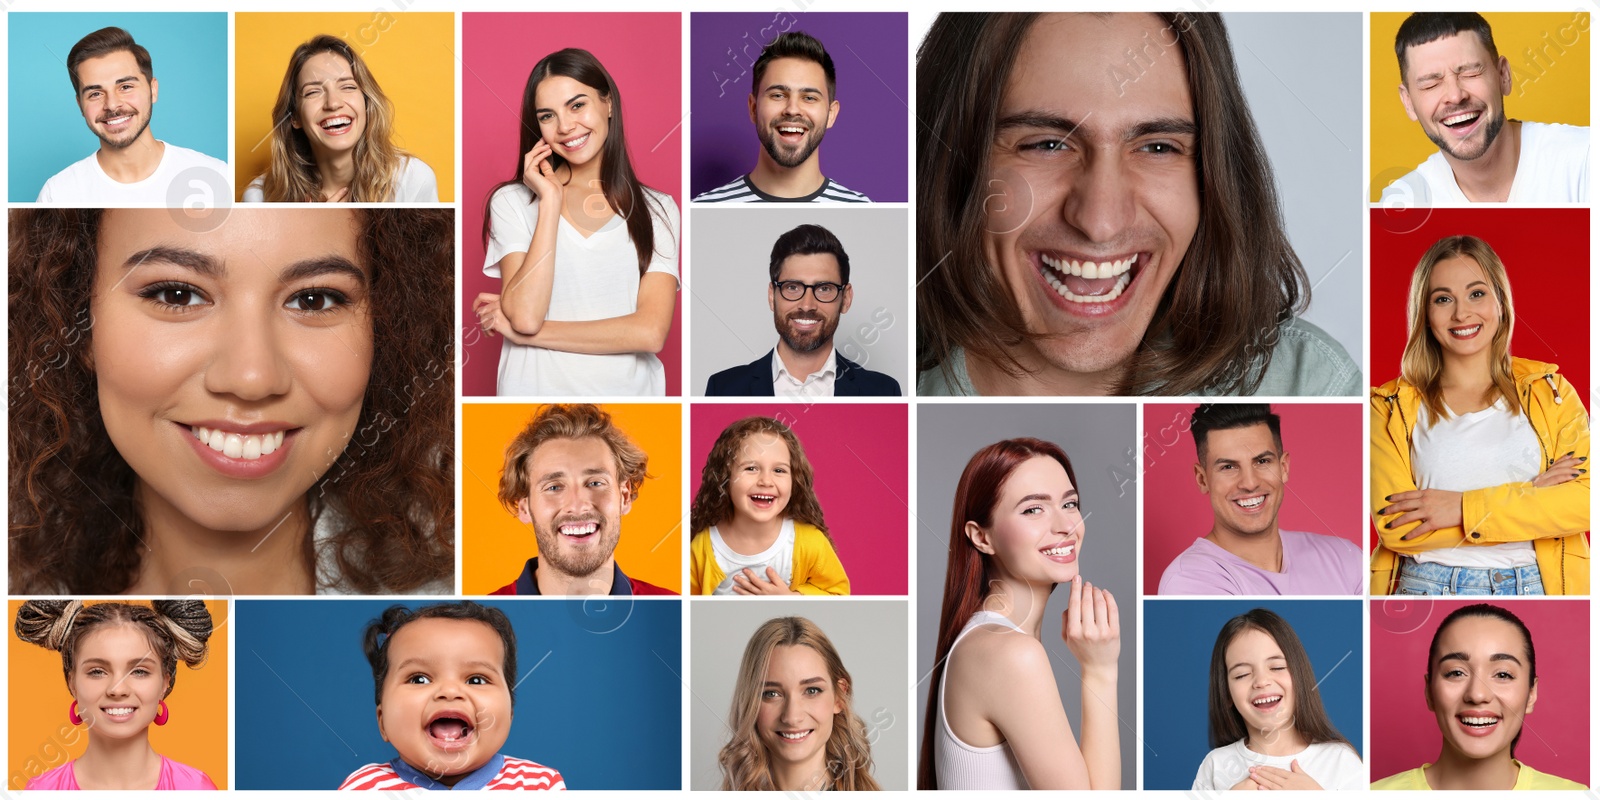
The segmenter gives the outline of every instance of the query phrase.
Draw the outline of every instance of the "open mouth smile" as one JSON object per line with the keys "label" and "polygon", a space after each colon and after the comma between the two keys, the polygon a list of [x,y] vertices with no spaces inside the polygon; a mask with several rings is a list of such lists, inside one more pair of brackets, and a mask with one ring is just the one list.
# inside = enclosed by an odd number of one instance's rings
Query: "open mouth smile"
{"label": "open mouth smile", "polygon": [[783,740],[787,742],[801,742],[806,740],[813,733],[813,729],[796,731],[777,731],[778,736]]}
{"label": "open mouth smile", "polygon": [[1065,255],[1039,252],[1036,267],[1045,288],[1051,292],[1058,307],[1086,316],[1100,316],[1113,313],[1127,304],[1123,297],[1130,295],[1136,280],[1151,258],[1149,253],[1138,253],[1102,260],[1073,258]]}
{"label": "open mouth smile", "polygon": [[451,710],[439,712],[432,716],[424,727],[432,744],[441,750],[454,751],[465,749],[475,741],[476,730],[470,718],[463,712]]}
{"label": "open mouth smile", "polygon": [[186,434],[185,438],[203,463],[227,477],[239,479],[256,479],[273,472],[286,462],[288,454],[302,429],[277,422],[238,424],[218,420],[190,423],[177,423]]}
{"label": "open mouth smile", "polygon": [[1241,498],[1237,498],[1232,501],[1237,507],[1246,511],[1254,511],[1263,507],[1268,495],[1262,494]]}
{"label": "open mouth smile", "polygon": [[1497,715],[1478,713],[1480,714],[1460,714],[1456,716],[1457,721],[1460,726],[1467,734],[1475,736],[1487,736],[1495,730],[1501,721],[1501,717]]}
{"label": "open mouth smile", "polygon": [[752,494],[748,496],[751,503],[758,509],[764,510],[772,508],[777,499],[777,495],[773,494]]}
{"label": "open mouth smile", "polygon": [[107,720],[114,722],[122,722],[132,718],[137,708],[126,706],[115,706],[113,707],[102,707],[101,712]]}
{"label": "open mouth smile", "polygon": [[591,135],[590,133],[586,133],[578,137],[561,142],[562,147],[568,150],[576,150],[580,149],[586,145]]}
{"label": "open mouth smile", "polygon": [[347,134],[352,128],[353,124],[353,118],[346,115],[340,115],[326,119],[319,123],[319,127],[329,135],[336,136]]}
{"label": "open mouth smile", "polygon": [[584,522],[570,522],[561,524],[558,528],[558,532],[563,536],[579,540],[584,540],[594,535],[598,529],[598,523],[594,520]]}
{"label": "open mouth smile", "polygon": [[1076,552],[1077,542],[1073,541],[1065,541],[1040,550],[1039,552],[1049,560],[1059,563],[1071,563],[1075,561],[1077,556]]}
{"label": "open mouth smile", "polygon": [[1253,699],[1252,704],[1257,710],[1268,712],[1275,710],[1280,706],[1283,698],[1282,694],[1276,694],[1272,695],[1264,695]]}
{"label": "open mouth smile", "polygon": [[1482,323],[1479,324],[1449,329],[1451,336],[1456,339],[1466,340],[1474,338],[1482,330]]}

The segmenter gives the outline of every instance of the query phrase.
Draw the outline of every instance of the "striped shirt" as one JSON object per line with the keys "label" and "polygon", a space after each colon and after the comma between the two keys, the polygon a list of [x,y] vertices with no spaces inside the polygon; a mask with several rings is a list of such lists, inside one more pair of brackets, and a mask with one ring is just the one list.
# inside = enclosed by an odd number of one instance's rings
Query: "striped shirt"
{"label": "striped shirt", "polygon": [[729,183],[694,197],[692,202],[715,202],[738,203],[771,202],[852,203],[872,202],[866,195],[846,188],[826,177],[820,189],[808,195],[797,197],[779,197],[763,192],[754,185],[746,174]]}
{"label": "striped shirt", "polygon": [[479,789],[488,790],[563,790],[567,788],[559,772],[531,761],[497,754],[490,761],[478,769],[461,777],[453,787],[438,782],[397,758],[393,762],[369,764],[352,773],[340,786],[340,790]]}

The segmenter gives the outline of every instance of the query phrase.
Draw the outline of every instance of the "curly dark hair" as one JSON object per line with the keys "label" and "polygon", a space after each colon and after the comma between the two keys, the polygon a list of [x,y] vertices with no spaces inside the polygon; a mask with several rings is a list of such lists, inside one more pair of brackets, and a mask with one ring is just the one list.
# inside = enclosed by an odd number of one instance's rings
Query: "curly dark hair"
{"label": "curly dark hair", "polygon": [[[92,361],[90,304],[103,209],[29,209],[10,212],[10,385],[10,592],[42,594],[106,594],[126,591],[137,578],[144,522],[134,491],[137,476],[111,443],[101,416]],[[306,494],[312,520],[334,525],[335,533],[325,545],[345,588],[361,593],[405,592],[454,574],[454,308],[454,216],[450,210],[360,209],[359,249],[371,272],[372,366],[356,431],[349,445]],[[303,554],[314,575],[318,557],[308,534]],[[267,210],[234,209],[231,213],[272,213]]]}
{"label": "curly dark hair", "polygon": [[472,601],[459,601],[425,606],[414,610],[402,605],[395,605],[386,609],[380,617],[369,622],[363,633],[363,650],[372,670],[375,687],[375,704],[382,705],[383,685],[389,670],[388,647],[394,635],[407,624],[418,620],[434,618],[458,620],[474,620],[489,625],[501,638],[504,650],[503,673],[513,706],[515,702],[515,684],[519,676],[516,663],[517,649],[515,632],[507,615],[498,608],[482,605]]}
{"label": "curly dark hair", "polygon": [[820,503],[814,491],[814,472],[797,437],[789,426],[776,418],[753,416],[738,421],[730,425],[721,433],[707,456],[701,475],[701,482],[691,506],[691,533],[698,533],[732,517],[735,508],[727,490],[734,462],[745,439],[757,433],[767,433],[780,437],[789,447],[792,473],[791,498],[784,512],[785,516],[818,528],[832,542]]}
{"label": "curly dark hair", "polygon": [[101,626],[122,623],[139,627],[160,659],[167,686],[164,697],[170,695],[175,683],[177,661],[181,659],[192,668],[203,666],[208,654],[208,640],[214,630],[213,620],[202,600],[155,600],[149,605],[109,602],[86,605],[78,600],[29,600],[18,609],[15,630],[19,639],[61,653],[64,674],[69,684],[76,661],[76,650],[85,635]]}

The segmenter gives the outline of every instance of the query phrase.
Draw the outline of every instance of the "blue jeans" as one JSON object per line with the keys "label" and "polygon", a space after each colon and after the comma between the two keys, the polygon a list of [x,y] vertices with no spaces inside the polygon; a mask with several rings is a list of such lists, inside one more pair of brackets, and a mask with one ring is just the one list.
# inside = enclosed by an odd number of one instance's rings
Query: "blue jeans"
{"label": "blue jeans", "polygon": [[1544,591],[1538,565],[1485,569],[1454,567],[1433,563],[1418,562],[1409,557],[1401,557],[1395,594],[1404,595],[1543,595]]}

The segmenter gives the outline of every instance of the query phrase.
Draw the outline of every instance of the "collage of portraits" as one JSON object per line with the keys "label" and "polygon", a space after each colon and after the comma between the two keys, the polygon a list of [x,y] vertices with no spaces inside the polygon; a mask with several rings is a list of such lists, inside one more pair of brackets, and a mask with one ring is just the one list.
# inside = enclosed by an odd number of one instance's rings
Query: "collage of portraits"
{"label": "collage of portraits", "polygon": [[170,0],[150,10],[3,0],[8,391],[4,790],[597,790],[641,792],[1059,789],[1140,791],[1586,789],[1594,782],[1590,604],[1591,12],[1580,8],[1469,12],[1185,0],[1164,11],[1000,12],[801,0],[754,4],[614,2],[575,12],[442,0],[261,4],[233,9]]}

